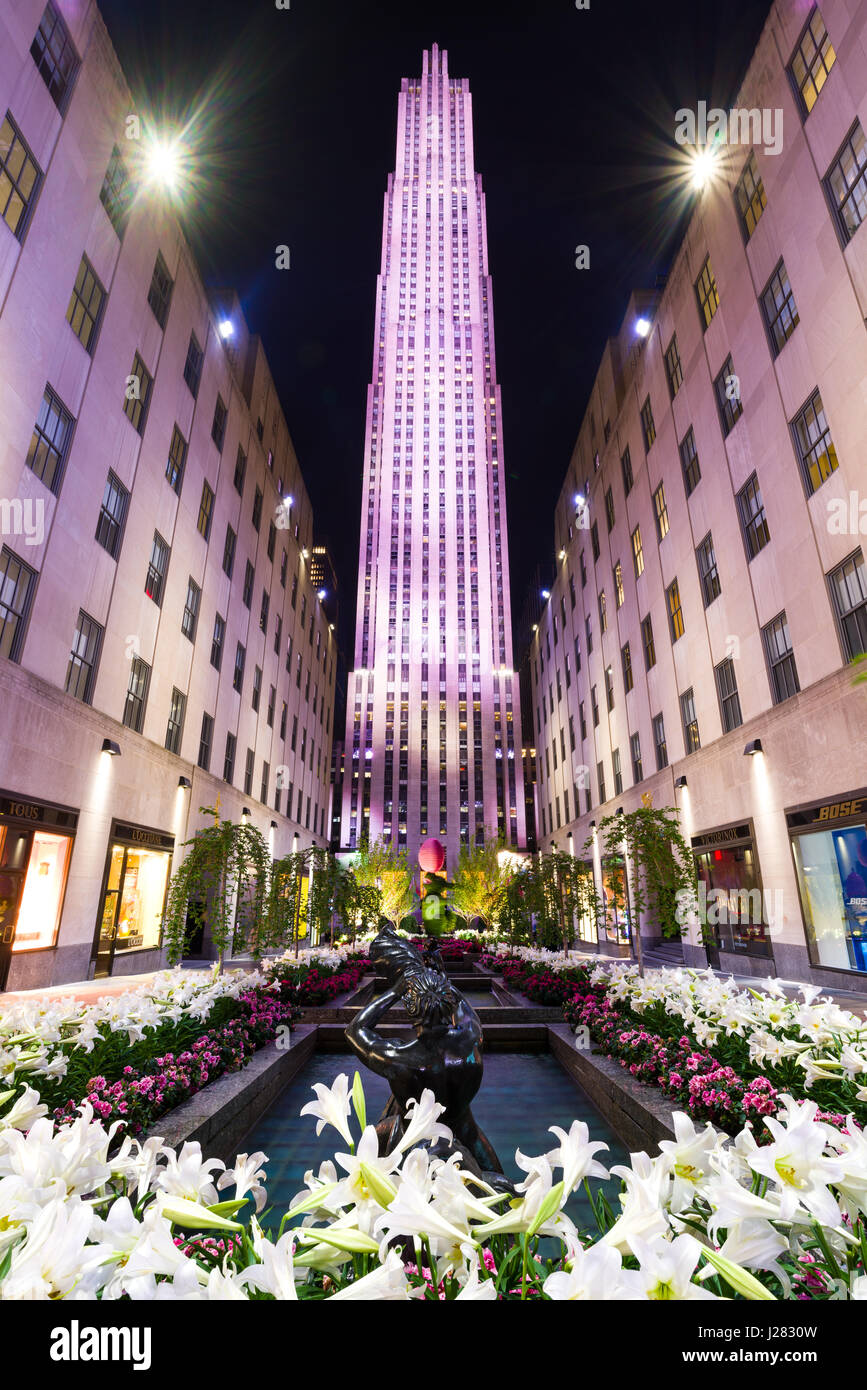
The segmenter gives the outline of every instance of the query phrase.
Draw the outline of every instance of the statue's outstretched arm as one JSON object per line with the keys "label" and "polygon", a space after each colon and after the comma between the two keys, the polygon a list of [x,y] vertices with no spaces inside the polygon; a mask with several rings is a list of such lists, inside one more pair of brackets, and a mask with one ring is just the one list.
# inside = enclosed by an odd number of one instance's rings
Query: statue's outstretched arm
{"label": "statue's outstretched arm", "polygon": [[395,989],[389,989],[360,1010],[345,1031],[345,1035],[352,1048],[363,1061],[374,1069],[377,1062],[385,1062],[411,1047],[413,1043],[385,1037],[377,1031],[376,1025],[401,996]]}

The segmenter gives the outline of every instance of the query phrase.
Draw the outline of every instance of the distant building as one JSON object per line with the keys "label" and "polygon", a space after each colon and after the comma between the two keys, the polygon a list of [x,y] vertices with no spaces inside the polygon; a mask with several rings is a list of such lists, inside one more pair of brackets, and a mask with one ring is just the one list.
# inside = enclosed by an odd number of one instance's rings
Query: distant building
{"label": "distant building", "polygon": [[328,622],[336,633],[338,626],[338,583],[334,565],[326,545],[313,545],[311,550],[308,571],[310,583],[320,602]]}
{"label": "distant building", "polygon": [[429,835],[444,841],[451,869],[461,847],[500,833],[511,847],[525,845],[519,694],[513,661],[500,395],[497,382],[484,194],[474,167],[471,99],[467,80],[448,76],[447,54],[436,47],[424,54],[422,76],[403,80],[399,100],[396,168],[386,194],[382,268],[377,284],[373,374],[368,396],[354,669],[349,677],[342,835],[345,849],[381,837],[414,855]]}
{"label": "distant building", "polygon": [[136,184],[136,144],[126,138],[135,105],[93,0],[23,0],[0,11],[0,580],[0,988],[26,988],[100,975],[144,972],[161,965],[160,930],[167,880],[210,807],[235,820],[246,806],[276,855],[327,839],[336,646],[304,560],[314,532],[312,509],[260,341],[251,336],[232,292],[206,292],[177,219],[162,192]]}
{"label": "distant building", "polygon": [[[628,938],[628,924],[613,892],[623,868],[600,858],[599,822],[619,808],[632,811],[650,794],[656,807],[678,805],[709,911],[709,959],[725,969],[867,991],[867,695],[853,684],[852,660],[867,648],[867,567],[865,561],[867,319],[867,13],[834,0],[812,9],[784,0],[773,7],[736,103],[744,113],[783,112],[783,150],[769,153],[763,141],[729,146],[696,206],[663,292],[634,298],[617,336],[606,346],[556,510],[554,536],[557,576],[530,650],[540,845],[568,849],[592,862],[609,910],[599,949],[616,951]],[[684,948],[688,963],[702,964],[707,956],[693,928]],[[590,921],[581,925],[588,945],[598,944]],[[648,941],[659,927],[646,921]]]}

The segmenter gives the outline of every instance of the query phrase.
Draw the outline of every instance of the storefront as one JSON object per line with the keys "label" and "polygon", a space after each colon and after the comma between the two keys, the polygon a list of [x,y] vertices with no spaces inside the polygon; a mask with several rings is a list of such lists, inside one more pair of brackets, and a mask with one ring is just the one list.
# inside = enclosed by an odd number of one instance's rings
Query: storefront
{"label": "storefront", "polygon": [[72,846],[79,813],[69,808],[22,799],[10,793],[0,792],[0,990],[5,989],[13,954],[54,949],[57,940]]}
{"label": "storefront", "polygon": [[601,896],[602,910],[600,942],[607,942],[609,948],[616,948],[618,952],[628,951],[630,944],[630,914],[626,888],[625,864],[621,857],[613,857],[602,861],[602,891]]}
{"label": "storefront", "polygon": [[847,971],[867,972],[867,789],[839,799],[787,812],[787,822],[811,961],[816,966]]}
{"label": "storefront", "polygon": [[118,953],[126,956],[158,950],[161,942],[161,928],[174,847],[174,837],[163,832],[113,821],[101,898],[101,910],[96,929],[92,958],[95,962],[94,978],[100,978],[112,974]]}
{"label": "storefront", "polygon": [[718,967],[720,951],[772,959],[770,930],[775,906],[763,893],[752,823],[746,822],[702,833],[690,839],[698,876],[700,917],[706,927],[705,942],[710,963]]}

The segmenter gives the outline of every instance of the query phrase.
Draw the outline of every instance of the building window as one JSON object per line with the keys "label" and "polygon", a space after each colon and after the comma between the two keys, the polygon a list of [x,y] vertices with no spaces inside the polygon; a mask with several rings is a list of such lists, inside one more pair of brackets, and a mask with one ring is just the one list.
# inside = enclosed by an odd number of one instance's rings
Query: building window
{"label": "building window", "polygon": [[182,621],[182,633],[189,641],[194,642],[197,629],[198,616],[200,608],[201,590],[197,584],[190,577],[188,581],[188,587]]}
{"label": "building window", "polygon": [[206,542],[209,541],[214,502],[214,493],[206,481],[204,482],[202,492],[197,523],[197,529]]}
{"label": "building window", "polygon": [[825,185],[833,207],[844,244],[852,239],[867,214],[867,142],[860,124],[857,120],[840,153],[825,178]]}
{"label": "building window", "polygon": [[633,689],[634,683],[633,672],[631,658],[630,644],[627,642],[621,650],[622,663],[624,686],[625,692],[628,693]]}
{"label": "building window", "polygon": [[236,647],[236,653],[233,677],[233,689],[239,693],[242,691],[246,652],[242,644],[238,643]]}
{"label": "building window", "polygon": [[185,467],[188,446],[177,425],[175,424],[166,469],[166,478],[175,492],[180,495]]}
{"label": "building window", "polygon": [[631,536],[634,570],[636,579],[640,577],[644,570],[644,563],[640,527],[636,527]]}
{"label": "building window", "polygon": [[[268,762],[263,762],[260,799],[263,804],[267,804],[268,790],[270,774],[270,766]],[[310,798],[308,798],[308,827],[309,825],[309,812]]]}
{"label": "building window", "polygon": [[23,240],[29,216],[33,208],[42,177],[41,171],[8,112],[0,128],[0,214],[13,234],[19,241]]}
{"label": "building window", "polygon": [[252,563],[248,559],[246,566],[242,600],[245,606],[249,609],[251,607],[255,573]]}
{"label": "building window", "polygon": [[198,758],[198,766],[204,770],[209,772],[214,721],[212,716],[204,712],[202,720]]}
{"label": "building window", "polygon": [[619,748],[612,751],[612,763],[614,778],[614,785],[615,795],[620,795],[623,790],[623,783]]}
{"label": "building window", "polygon": [[758,170],[754,152],[750,152],[742,174],[735,187],[735,197],[745,241],[749,241],[766,206],[766,194]]}
{"label": "building window", "polygon": [[860,550],[829,575],[836,613],[841,630],[846,658],[850,661],[867,650],[867,570],[863,554]]}
{"label": "building window", "polygon": [[46,387],[37,418],[26,461],[31,469],[54,494],[58,493],[71,440],[74,422],[72,417],[50,387]]}
{"label": "building window", "polygon": [[642,762],[639,733],[635,733],[631,736],[630,745],[634,783],[639,783],[643,778]]}
{"label": "building window", "polygon": [[167,543],[158,532],[155,531],[145,585],[145,593],[155,602],[158,607],[162,607],[165,581],[169,561],[170,549]]}
{"label": "building window", "polygon": [[770,538],[761,492],[757,479],[757,474],[754,472],[737,496],[742,528],[749,560],[753,559],[768,543]]}
{"label": "building window", "polygon": [[218,613],[215,618],[210,659],[211,665],[219,672],[221,668],[226,625],[224,618]]}
{"label": "building window", "polygon": [[763,640],[771,679],[771,686],[774,703],[779,703],[798,693],[800,688],[792,645],[786,615],[784,611],[762,629]]}
{"label": "building window", "polygon": [[815,104],[836,59],[835,51],[828,36],[822,16],[818,8],[814,8],[799,40],[789,65],[789,69],[795,87],[799,95],[804,115],[808,115]]}
{"label": "building window", "polygon": [[161,329],[165,329],[170,306],[173,287],[173,282],[161,253],[158,253],[147,298],[148,302]]}
{"label": "building window", "polygon": [[655,648],[651,616],[648,614],[641,622],[642,643],[646,670],[649,671],[656,663]]}
{"label": "building window", "polygon": [[784,263],[781,259],[761,297],[761,303],[766,325],[773,348],[774,357],[778,356],[800,321]]}
{"label": "building window", "polygon": [[[118,236],[122,238],[132,202],[133,187],[119,147],[114,146],[100,194],[100,199]],[[0,132],[0,145],[2,145],[2,132]]]}
{"label": "building window", "polygon": [[267,627],[270,604],[270,598],[268,592],[263,589],[260,611],[260,616],[259,625],[262,632],[267,633]]}
{"label": "building window", "polygon": [[251,700],[252,707],[255,712],[259,712],[263,670],[257,666],[254,668],[254,676]]}
{"label": "building window", "polygon": [[218,395],[213,418],[211,436],[219,451],[222,452],[225,436],[228,410],[220,395]]}
{"label": "building window", "polygon": [[86,351],[92,356],[101,321],[106,298],[106,292],[86,256],[82,256],[66,315],[68,323]]}
{"label": "building window", "polygon": [[236,736],[227,732],[225,752],[224,758],[223,779],[227,784],[232,784],[234,773],[234,769],[236,750]]}
{"label": "building window", "polygon": [[653,495],[655,521],[658,540],[660,543],[669,532],[669,521],[664,490],[664,486],[661,482]]}
{"label": "building window", "polygon": [[688,498],[697,486],[701,478],[700,468],[693,429],[691,425],[679,447],[679,450],[686,494]]}
{"label": "building window", "polygon": [[667,744],[664,726],[664,719],[661,713],[653,718],[653,727],[655,751],[657,770],[661,771],[668,766]]}
{"label": "building window", "polygon": [[589,656],[593,649],[592,623],[589,614],[585,619],[585,633],[587,652]]}
{"label": "building window", "polygon": [[654,442],[656,437],[655,426],[649,394],[641,407],[641,416],[643,437],[646,451],[648,451]]}
{"label": "building window", "polygon": [[743,412],[741,400],[739,379],[734,372],[732,359],[730,354],[726,359],[721,370],[715,379],[714,385],[719,411],[723,436],[727,437]]}
{"label": "building window", "polygon": [[204,352],[195,335],[191,334],[187,355],[183,372],[184,379],[193,397],[197,398],[200,385],[204,359]]}
{"label": "building window", "polygon": [[260,528],[263,502],[263,495],[261,490],[257,487],[255,491],[253,508],[252,513],[252,521],[254,528],[258,533]]}
{"label": "building window", "polygon": [[607,529],[610,535],[615,523],[615,512],[613,498],[613,492],[611,488],[608,488],[605,493],[605,507]]}
{"label": "building window", "polygon": [[624,604],[624,592],[622,568],[620,561],[618,561],[615,566],[613,572],[613,577],[616,601],[616,605],[618,609]]}
{"label": "building window", "polygon": [[152,386],[152,378],[138,353],[135,353],[133,365],[127,383],[124,405],[124,412],[139,434],[143,434],[146,422]]}
{"label": "building window", "polygon": [[[274,722],[276,702],[276,689],[272,684],[269,688],[269,696],[266,720],[268,727],[273,728]],[[311,766],[312,764],[312,756],[311,758]]]}
{"label": "building window", "polygon": [[115,559],[117,558],[127,510],[129,494],[114,473],[110,471],[107,480],[97,525],[95,539]]}
{"label": "building window", "polygon": [[165,744],[166,749],[176,755],[180,754],[186,706],[186,696],[175,687],[172,692]]}
{"label": "building window", "polygon": [[74,634],[68,665],[65,688],[67,693],[86,704],[91,704],[103,633],[103,629],[82,610],[79,614]]}
{"label": "building window", "polygon": [[741,725],[743,721],[736,679],[734,661],[728,657],[714,668],[724,734],[730,732]]}
{"label": "building window", "polygon": [[683,381],[683,371],[677,343],[676,335],[673,335],[670,343],[665,353],[665,365],[671,400],[675,397]]}
{"label": "building window", "polygon": [[703,327],[707,328],[715,315],[719,306],[719,296],[716,282],[708,256],[695,286],[697,300]]}
{"label": "building window", "polygon": [[598,562],[600,554],[600,548],[598,532],[598,525],[595,521],[591,527],[591,544],[594,562]]}
{"label": "building window", "polygon": [[711,533],[708,533],[697,549],[696,554],[702,590],[705,609],[720,595],[721,589],[717,562]]}
{"label": "building window", "polygon": [[237,537],[231,526],[227,526],[224,548],[223,563],[223,569],[230,580],[232,578],[234,563]]}
{"label": "building window", "polygon": [[624,492],[624,496],[628,496],[633,486],[633,474],[630,451],[628,446],[620,459]]}
{"label": "building window", "polygon": [[79,64],[79,60],[66,25],[55,5],[49,1],[44,11],[30,51],[39,72],[57,108],[64,112]]}
{"label": "building window", "polygon": [[246,456],[241,448],[239,447],[235,466],[233,482],[235,488],[239,495],[243,495],[245,477],[247,462]]}
{"label": "building window", "polygon": [[689,689],[680,696],[680,703],[686,753],[691,754],[700,748],[700,741],[698,723],[695,707],[693,687]]}
{"label": "building window", "polygon": [[678,580],[676,578],[668,588],[666,592],[671,637],[672,643],[676,642],[683,634],[685,629],[680,597]]}
{"label": "building window", "polygon": [[600,591],[598,601],[600,620],[600,631],[603,633],[607,631],[607,612],[606,597],[604,591]]}
{"label": "building window", "polygon": [[597,762],[597,779],[599,794],[599,801],[601,805],[606,801],[606,794],[604,776],[604,761]]}
{"label": "building window", "polygon": [[796,442],[808,495],[812,495],[839,466],[819,391],[817,389],[792,423],[792,428]]}
{"label": "building window", "polygon": [[248,796],[252,794],[252,790],[254,771],[254,749],[247,749],[244,782],[244,794]]}
{"label": "building window", "polygon": [[607,707],[609,712],[614,709],[615,701],[613,677],[613,671],[611,666],[607,666],[604,673],[605,681],[606,697]]}
{"label": "building window", "polygon": [[591,686],[591,706],[593,727],[596,728],[599,726],[599,712],[596,686]]}
{"label": "building window", "polygon": [[150,667],[140,658],[135,657],[132,661],[122,723],[135,732],[140,733],[142,729],[149,685]]}

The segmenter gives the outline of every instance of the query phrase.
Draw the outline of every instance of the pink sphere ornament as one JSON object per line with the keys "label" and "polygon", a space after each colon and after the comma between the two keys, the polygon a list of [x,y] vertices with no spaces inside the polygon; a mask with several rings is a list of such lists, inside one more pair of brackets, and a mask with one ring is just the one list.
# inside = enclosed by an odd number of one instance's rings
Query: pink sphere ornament
{"label": "pink sphere ornament", "polygon": [[434,838],[425,841],[421,846],[418,853],[418,860],[419,866],[424,872],[436,873],[440,872],[444,866],[446,857],[446,852],[440,841]]}

